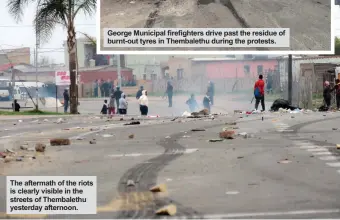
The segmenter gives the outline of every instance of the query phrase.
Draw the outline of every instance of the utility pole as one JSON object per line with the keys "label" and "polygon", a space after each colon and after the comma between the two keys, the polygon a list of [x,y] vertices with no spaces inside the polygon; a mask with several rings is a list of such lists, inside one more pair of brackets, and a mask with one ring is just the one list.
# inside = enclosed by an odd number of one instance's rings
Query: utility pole
{"label": "utility pole", "polygon": [[293,81],[292,66],[292,56],[291,53],[288,57],[288,100],[291,105],[292,103],[292,85]]}
{"label": "utility pole", "polygon": [[12,107],[14,113],[15,111],[15,99],[14,95],[15,81],[15,75],[13,70],[13,66],[12,65],[10,69],[11,73],[11,90],[13,102],[12,100]]}
{"label": "utility pole", "polygon": [[119,53],[117,56],[117,69],[118,81],[118,85],[121,89],[122,82],[121,69],[121,58]]}
{"label": "utility pole", "polygon": [[[36,40],[35,55],[35,60],[36,76],[36,104],[35,106],[37,112],[39,109],[39,95],[38,78],[38,56],[39,40],[39,36],[37,31],[36,30],[36,34],[35,36]],[[39,4],[37,5],[37,9],[38,11]]]}

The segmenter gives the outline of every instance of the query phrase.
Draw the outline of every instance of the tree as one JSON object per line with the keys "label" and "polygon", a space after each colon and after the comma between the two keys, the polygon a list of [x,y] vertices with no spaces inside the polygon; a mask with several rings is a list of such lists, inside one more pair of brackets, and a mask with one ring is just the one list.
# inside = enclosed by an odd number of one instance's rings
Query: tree
{"label": "tree", "polygon": [[340,38],[336,37],[335,42],[335,55],[340,55]]}
{"label": "tree", "polygon": [[56,26],[61,24],[67,31],[67,42],[69,58],[69,63],[70,79],[71,83],[70,88],[70,114],[78,114],[77,92],[76,77],[76,42],[75,19],[77,15],[81,12],[85,13],[85,15],[94,15],[97,0],[8,0],[9,13],[15,18],[17,22],[21,21],[24,7],[30,3],[37,3],[37,9],[34,21],[33,21],[36,33],[42,43],[46,43],[51,37]]}

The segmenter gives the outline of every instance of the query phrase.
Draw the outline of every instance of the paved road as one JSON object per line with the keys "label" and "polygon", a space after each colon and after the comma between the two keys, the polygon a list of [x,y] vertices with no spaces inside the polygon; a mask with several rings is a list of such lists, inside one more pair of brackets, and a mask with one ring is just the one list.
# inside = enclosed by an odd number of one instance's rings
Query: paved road
{"label": "paved road", "polygon": [[[294,0],[288,0],[284,1],[278,0],[189,0],[185,1],[177,0],[172,0],[160,1],[159,8],[156,10],[155,1],[133,1],[101,0],[101,29],[106,28],[125,28],[129,27],[134,28],[150,27],[163,28],[169,27],[180,28],[205,28],[209,27],[222,28],[240,28],[244,27],[259,28],[276,28],[280,27],[285,28],[290,28],[291,33],[290,44],[290,48],[278,48],[281,50],[298,50],[302,51],[317,50],[330,50],[330,35],[331,31],[330,22],[331,19],[330,0],[302,0],[298,1]],[[202,50],[202,48],[166,48],[173,50]],[[154,19],[148,21],[149,14],[155,11],[158,11],[158,16]],[[209,48],[212,50],[227,50],[223,48]],[[159,48],[147,48],[147,50],[159,50]],[[102,48],[102,50],[113,50],[114,48]],[[250,48],[235,48],[242,50]],[[136,48],[131,48],[131,50],[136,50]]]}
{"label": "paved road", "polygon": [[[134,126],[123,126],[130,118],[120,121],[118,117],[110,121],[91,116],[81,116],[77,118],[70,118],[63,124],[56,124],[51,120],[40,123],[24,121],[20,124],[20,132],[29,132],[20,136],[20,141],[37,142],[45,142],[54,137],[73,137],[71,146],[49,147],[44,155],[37,156],[35,160],[21,162],[1,163],[0,198],[2,202],[0,211],[4,211],[5,192],[4,175],[97,175],[98,185],[98,215],[54,216],[40,216],[46,218],[76,218],[80,219],[95,218],[153,218],[156,208],[172,203],[177,206],[177,217],[192,218],[340,218],[338,184],[340,180],[340,166],[338,152],[335,147],[339,140],[337,130],[340,120],[340,113],[313,113],[292,115],[268,113],[264,115],[239,115],[219,116],[214,119],[178,119],[174,121],[164,118],[141,120],[142,124]],[[239,136],[235,139],[222,142],[211,143],[207,140],[217,138],[220,131],[225,127],[225,123],[237,121],[238,133],[246,132],[252,136],[247,139]],[[166,183],[169,194],[157,200],[148,189],[158,183]],[[5,140],[14,140],[17,126],[7,121],[5,134],[0,134]],[[126,187],[126,182],[131,179],[138,184],[134,187]],[[205,131],[192,132],[191,129],[205,127]],[[97,144],[89,144],[89,140],[96,138]],[[134,139],[129,139],[129,134],[134,134]],[[103,138],[103,134],[111,134]],[[77,140],[77,136],[85,139]],[[5,214],[0,214],[3,219]],[[277,163],[283,161],[287,163]]]}

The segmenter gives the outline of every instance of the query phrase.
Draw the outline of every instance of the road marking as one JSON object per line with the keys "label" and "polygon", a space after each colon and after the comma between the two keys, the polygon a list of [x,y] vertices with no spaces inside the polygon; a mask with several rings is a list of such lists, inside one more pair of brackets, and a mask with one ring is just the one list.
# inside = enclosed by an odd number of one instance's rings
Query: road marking
{"label": "road marking", "polygon": [[323,156],[325,157],[321,157],[318,159],[327,161],[336,160],[340,159],[340,157],[332,156]]}
{"label": "road marking", "polygon": [[257,212],[251,213],[244,213],[224,214],[220,214],[204,215],[204,218],[214,219],[231,218],[244,218],[251,217],[270,216],[274,216],[293,215],[299,215],[318,214],[325,214],[336,213],[340,213],[340,209],[327,209],[323,210],[301,210],[297,211],[277,212],[261,212],[255,213]]}
{"label": "road marking", "polygon": [[307,149],[308,152],[315,152],[328,151],[326,148],[317,148],[313,149]]}
{"label": "road marking", "polygon": [[325,155],[332,155],[332,153],[328,151],[324,151],[326,152],[320,152],[314,153],[312,154],[316,156]]}
{"label": "road marking", "polygon": [[338,163],[326,163],[328,166],[333,167],[340,167],[340,162],[336,162]]}
{"label": "road marking", "polygon": [[[129,154],[117,154],[107,155],[110,157],[132,157],[149,156],[154,156],[163,155],[163,153],[144,153],[146,154],[138,153],[133,153]],[[178,149],[174,149],[169,153],[164,153],[165,155],[182,154],[190,154],[198,151],[198,149],[194,148],[190,149],[188,149],[182,150]]]}

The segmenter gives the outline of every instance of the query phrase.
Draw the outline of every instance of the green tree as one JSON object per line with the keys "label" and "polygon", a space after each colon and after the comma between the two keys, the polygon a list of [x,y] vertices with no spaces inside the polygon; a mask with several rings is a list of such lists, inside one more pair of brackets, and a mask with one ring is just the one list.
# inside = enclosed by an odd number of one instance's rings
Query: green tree
{"label": "green tree", "polygon": [[35,3],[37,4],[37,8],[34,21],[33,21],[36,33],[41,43],[46,43],[51,37],[56,26],[61,24],[67,31],[67,42],[69,58],[69,67],[71,84],[70,87],[70,114],[78,114],[78,106],[76,94],[77,94],[76,75],[76,41],[75,20],[77,15],[82,12],[90,16],[94,14],[96,6],[96,0],[8,0],[8,5],[9,13],[15,18],[17,22],[20,22],[22,18],[24,9],[28,4]]}
{"label": "green tree", "polygon": [[340,38],[336,37],[335,42],[335,55],[340,55]]}

